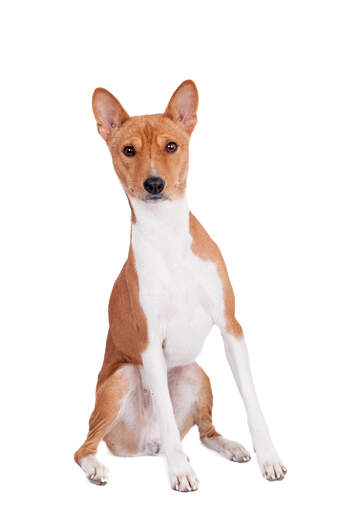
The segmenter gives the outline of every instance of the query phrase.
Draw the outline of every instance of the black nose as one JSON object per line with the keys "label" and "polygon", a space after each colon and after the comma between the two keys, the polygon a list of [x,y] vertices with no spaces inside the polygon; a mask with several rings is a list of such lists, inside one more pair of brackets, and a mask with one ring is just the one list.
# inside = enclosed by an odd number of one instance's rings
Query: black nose
{"label": "black nose", "polygon": [[159,194],[163,191],[165,184],[164,180],[160,177],[149,177],[151,178],[147,178],[144,182],[143,185],[146,191],[150,194],[155,195]]}

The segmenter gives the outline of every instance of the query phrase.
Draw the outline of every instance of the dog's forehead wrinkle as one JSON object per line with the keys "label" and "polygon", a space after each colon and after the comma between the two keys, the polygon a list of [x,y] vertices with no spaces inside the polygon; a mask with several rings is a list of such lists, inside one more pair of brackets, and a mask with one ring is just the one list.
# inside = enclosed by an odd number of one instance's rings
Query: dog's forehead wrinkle
{"label": "dog's forehead wrinkle", "polygon": [[184,134],[181,130],[174,126],[172,121],[161,114],[150,114],[152,115],[133,116],[125,124],[122,133],[126,137],[140,137],[149,148],[157,142],[158,144],[163,143],[163,139],[176,140],[178,139],[183,140]]}
{"label": "dog's forehead wrinkle", "polygon": [[148,120],[145,123],[144,130],[146,141],[149,145],[151,145],[153,140],[153,128]]}

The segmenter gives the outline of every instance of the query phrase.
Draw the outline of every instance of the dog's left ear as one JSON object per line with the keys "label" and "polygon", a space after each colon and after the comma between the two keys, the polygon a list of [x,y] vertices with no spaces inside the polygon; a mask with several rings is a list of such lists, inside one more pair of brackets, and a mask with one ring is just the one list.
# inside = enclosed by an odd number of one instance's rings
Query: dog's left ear
{"label": "dog's left ear", "polygon": [[165,115],[180,125],[190,134],[193,130],[197,122],[198,96],[198,92],[196,86],[192,80],[186,80],[179,86],[173,94],[165,111]]}

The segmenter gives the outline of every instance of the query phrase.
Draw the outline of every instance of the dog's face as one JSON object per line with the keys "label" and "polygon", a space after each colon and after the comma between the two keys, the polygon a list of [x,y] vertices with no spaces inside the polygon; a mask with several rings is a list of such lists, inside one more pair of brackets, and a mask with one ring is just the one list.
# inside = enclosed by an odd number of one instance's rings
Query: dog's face
{"label": "dog's face", "polygon": [[189,80],[182,83],[174,93],[168,105],[164,114],[129,117],[117,99],[104,89],[96,89],[93,96],[93,108],[97,123],[99,133],[107,143],[112,156],[114,167],[127,195],[144,201],[156,203],[163,200],[173,200],[182,196],[185,190],[188,166],[188,148],[190,136],[196,124],[196,115],[198,104],[198,94],[195,84]]}

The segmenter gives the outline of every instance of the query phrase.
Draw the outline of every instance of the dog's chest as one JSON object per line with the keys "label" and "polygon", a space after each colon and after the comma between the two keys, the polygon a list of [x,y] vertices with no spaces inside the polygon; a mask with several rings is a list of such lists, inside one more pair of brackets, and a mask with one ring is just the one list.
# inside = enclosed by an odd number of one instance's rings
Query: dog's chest
{"label": "dog's chest", "polygon": [[169,214],[173,213],[174,217],[164,219],[162,215],[155,217],[146,216],[143,224],[140,211],[139,221],[133,226],[132,240],[139,285],[139,298],[147,320],[149,343],[163,343],[166,360],[169,367],[186,364],[194,361],[200,352],[204,341],[211,328],[216,309],[221,308],[222,298],[221,285],[215,264],[209,261],[204,261],[191,251],[192,239],[189,232],[188,215],[180,223],[176,217],[179,211],[170,209]]}
{"label": "dog's chest", "polygon": [[159,312],[160,324],[163,331],[165,357],[169,366],[189,363],[195,360],[202,348],[203,343],[211,328],[213,322],[211,312],[213,304],[207,292],[203,276],[207,271],[205,264],[197,260],[193,253],[189,253],[173,267],[169,268],[169,276],[167,287],[160,296],[160,308]]}

